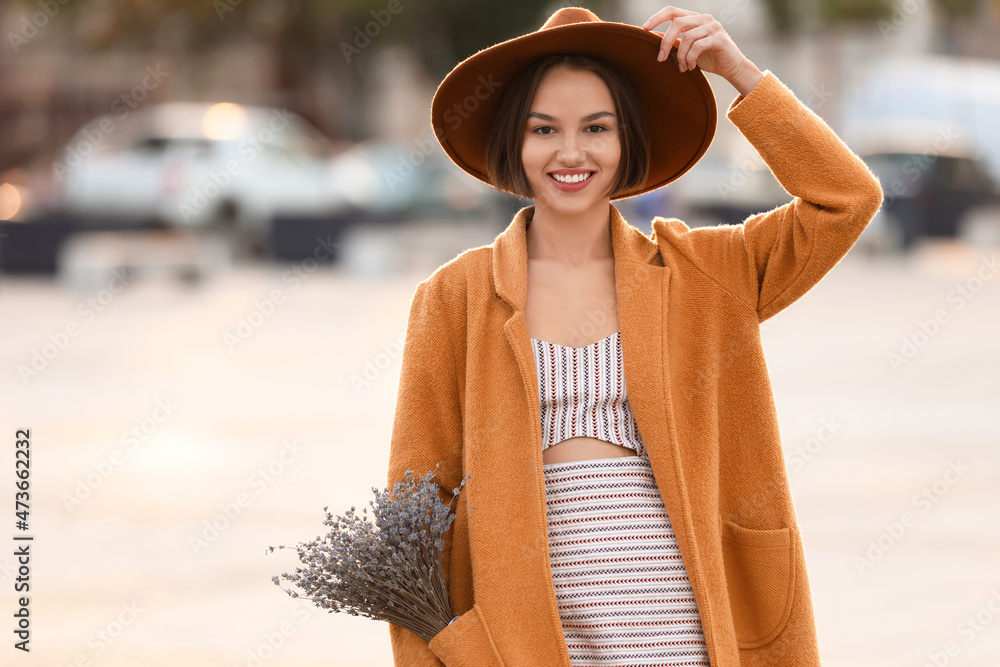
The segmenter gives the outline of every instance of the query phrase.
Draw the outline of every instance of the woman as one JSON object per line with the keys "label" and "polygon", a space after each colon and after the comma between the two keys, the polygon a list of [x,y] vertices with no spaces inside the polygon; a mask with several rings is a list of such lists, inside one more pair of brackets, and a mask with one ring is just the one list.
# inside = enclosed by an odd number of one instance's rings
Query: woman
{"label": "woman", "polygon": [[[539,31],[487,48],[460,63],[438,87],[431,119],[445,152],[467,172],[505,191],[534,199],[490,245],[464,251],[418,285],[411,304],[391,444],[388,485],[438,465],[443,501],[467,474],[444,551],[449,597],[456,619],[428,643],[400,627],[389,626],[397,665],[820,665],[803,551],[785,472],[774,404],[759,336],[759,324],[805,293],[848,251],[881,204],[880,185],[864,164],[772,74],[748,61],[713,17],[667,6],[641,28],[602,21],[584,8],[560,8]],[[691,229],[677,219],[655,218],[650,238],[626,223],[611,200],[653,190],[680,177],[703,155],[715,131],[715,103],[702,70],[724,77],[740,93],[726,112],[795,199],[738,225]],[[669,20],[665,33],[649,30]]]}

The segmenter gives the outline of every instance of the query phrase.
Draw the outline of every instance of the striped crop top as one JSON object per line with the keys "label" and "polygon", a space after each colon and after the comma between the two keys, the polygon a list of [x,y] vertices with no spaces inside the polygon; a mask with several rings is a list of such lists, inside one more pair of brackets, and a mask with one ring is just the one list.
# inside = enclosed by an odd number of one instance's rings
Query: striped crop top
{"label": "striped crop top", "polygon": [[639,456],[645,456],[645,450],[637,424],[627,398],[620,331],[585,347],[573,348],[531,338],[537,368],[543,450],[566,439],[579,436],[591,437],[634,449]]}

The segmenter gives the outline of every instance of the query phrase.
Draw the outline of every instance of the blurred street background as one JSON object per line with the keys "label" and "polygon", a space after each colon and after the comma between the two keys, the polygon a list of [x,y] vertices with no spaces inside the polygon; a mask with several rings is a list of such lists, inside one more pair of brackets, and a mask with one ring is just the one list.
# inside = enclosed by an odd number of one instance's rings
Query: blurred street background
{"label": "blurred street background", "polygon": [[[325,534],[323,506],[336,514],[367,503],[384,482],[406,316],[416,283],[464,249],[489,244],[527,201],[499,194],[451,164],[428,127],[435,86],[456,63],[483,47],[537,29],[560,4],[377,0],[6,0],[0,7],[0,430],[8,460],[0,468],[0,496],[11,509],[0,538],[0,617],[8,619],[0,664],[20,666],[391,666],[386,624],[318,610],[281,592],[269,579],[298,565],[293,551],[265,551]],[[886,202],[847,257],[805,297],[761,326],[807,558],[823,661],[831,667],[996,667],[1000,662],[1000,10],[1000,0],[692,0],[679,6],[715,15],[754,63],[775,73],[877,172]],[[733,224],[790,198],[724,114],[737,91],[710,74],[719,109],[718,136],[703,160],[674,185],[614,204],[646,235],[654,215],[681,218],[691,226]],[[14,649],[16,594],[14,441],[17,428],[31,433],[31,653]],[[604,20],[641,24],[664,5],[643,0],[581,2]]]}

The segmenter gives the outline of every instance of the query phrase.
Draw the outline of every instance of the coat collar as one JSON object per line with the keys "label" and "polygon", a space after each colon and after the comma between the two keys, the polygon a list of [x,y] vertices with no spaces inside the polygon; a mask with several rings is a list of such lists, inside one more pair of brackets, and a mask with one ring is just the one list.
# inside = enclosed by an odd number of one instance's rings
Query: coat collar
{"label": "coat collar", "polygon": [[[497,236],[493,244],[492,267],[493,281],[497,295],[512,306],[515,311],[523,311],[526,303],[527,285],[526,225],[533,216],[535,206],[531,205],[521,209],[507,228]],[[615,262],[651,264],[658,251],[657,243],[629,224],[614,205],[609,202],[611,235]],[[616,280],[621,276],[620,271],[616,267]]]}
{"label": "coat collar", "polygon": [[[611,203],[609,217],[615,262],[614,270],[618,320],[624,359],[624,374],[628,383],[629,401],[643,434],[653,441],[667,442],[669,433],[657,430],[657,416],[671,401],[668,388],[662,383],[667,371],[667,330],[671,269],[663,263],[656,236],[649,238],[628,223]],[[521,209],[507,228],[494,240],[492,257],[492,271],[496,294],[512,307],[503,326],[505,338],[517,361],[525,394],[529,400],[536,426],[540,420],[536,364],[525,316],[527,276],[526,225],[534,213],[534,205]],[[540,430],[536,432],[528,445],[537,451],[538,472],[541,473]],[[655,454],[649,453],[656,469]]]}
{"label": "coat collar", "polygon": [[[645,448],[671,517],[677,516],[677,536],[683,552],[693,549],[688,510],[682,493],[674,431],[671,393],[668,383],[667,328],[671,270],[662,260],[654,226],[652,239],[627,223],[615,206],[610,204],[609,217],[615,264],[614,270],[618,317],[628,398],[644,440]],[[504,502],[528,510],[507,516],[502,525],[490,527],[499,543],[513,543],[529,535],[545,535],[547,528],[546,498],[542,452],[538,376],[524,311],[527,292],[526,224],[534,214],[534,205],[520,209],[509,226],[493,241],[492,276],[497,296],[512,307],[503,325],[503,336],[516,361],[521,389],[526,398],[531,423],[524,435],[511,441],[507,455],[532,464],[515,467],[513,477],[505,480]],[[526,576],[532,580],[528,590],[544,591],[547,611],[532,628],[540,640],[561,634],[559,612],[548,564],[548,543],[541,540],[531,543],[537,550],[534,568],[528,568]],[[568,654],[564,654],[564,664],[568,664]]]}

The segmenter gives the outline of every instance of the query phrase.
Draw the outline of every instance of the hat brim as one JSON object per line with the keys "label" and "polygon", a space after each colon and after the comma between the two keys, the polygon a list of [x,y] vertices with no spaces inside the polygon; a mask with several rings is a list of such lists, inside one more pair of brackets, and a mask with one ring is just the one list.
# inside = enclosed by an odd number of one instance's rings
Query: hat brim
{"label": "hat brim", "polygon": [[647,119],[651,143],[650,174],[644,186],[621,197],[632,197],[666,185],[687,172],[705,153],[714,138],[717,122],[716,100],[704,73],[698,68],[684,72],[679,71],[674,48],[666,61],[656,61],[661,37],[644,29],[619,22],[600,21],[569,24],[537,31],[505,41],[479,51],[455,66],[438,87],[432,100],[431,123],[436,136],[446,153],[459,167],[485,183],[493,185],[486,172],[486,140],[507,85],[521,69],[539,58],[560,52],[585,54],[615,67],[634,86]]}

